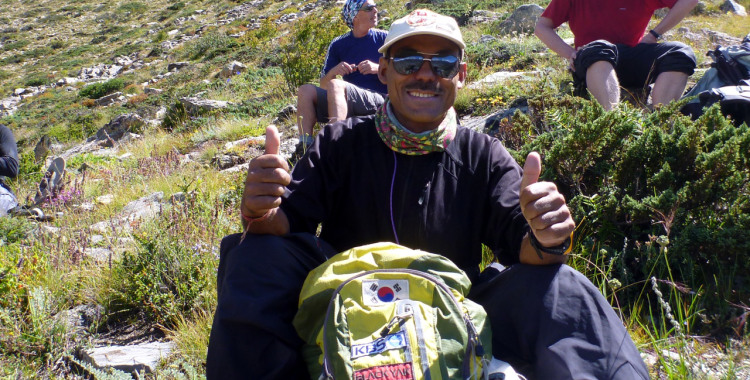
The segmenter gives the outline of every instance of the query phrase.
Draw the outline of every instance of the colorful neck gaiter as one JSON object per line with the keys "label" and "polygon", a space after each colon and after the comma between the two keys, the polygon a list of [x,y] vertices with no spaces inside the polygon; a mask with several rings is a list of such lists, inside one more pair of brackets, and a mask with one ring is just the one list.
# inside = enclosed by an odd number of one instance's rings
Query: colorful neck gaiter
{"label": "colorful neck gaiter", "polygon": [[392,111],[389,99],[377,112],[374,119],[376,124],[376,128],[380,137],[389,148],[396,152],[408,155],[422,155],[434,152],[442,152],[452,142],[456,134],[457,124],[456,113],[452,106],[448,111],[445,118],[436,129],[421,133],[413,133],[401,125],[396,118]]}

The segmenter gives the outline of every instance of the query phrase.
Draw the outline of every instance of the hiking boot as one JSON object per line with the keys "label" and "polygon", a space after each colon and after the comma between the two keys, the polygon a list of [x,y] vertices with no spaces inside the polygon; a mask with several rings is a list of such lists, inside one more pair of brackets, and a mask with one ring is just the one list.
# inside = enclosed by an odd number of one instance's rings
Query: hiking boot
{"label": "hiking boot", "polygon": [[39,184],[38,186],[38,190],[34,198],[34,205],[39,205],[45,202],[45,201],[54,197],[58,194],[62,187],[65,174],[65,160],[59,156],[53,160]]}

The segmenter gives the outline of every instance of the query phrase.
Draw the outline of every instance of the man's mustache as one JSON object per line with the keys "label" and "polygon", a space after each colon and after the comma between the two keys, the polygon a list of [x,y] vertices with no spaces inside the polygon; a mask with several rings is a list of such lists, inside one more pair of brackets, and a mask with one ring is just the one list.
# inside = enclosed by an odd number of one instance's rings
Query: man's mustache
{"label": "man's mustache", "polygon": [[442,90],[438,83],[434,81],[429,82],[419,82],[407,85],[405,88],[406,91],[419,91],[428,92],[441,93]]}

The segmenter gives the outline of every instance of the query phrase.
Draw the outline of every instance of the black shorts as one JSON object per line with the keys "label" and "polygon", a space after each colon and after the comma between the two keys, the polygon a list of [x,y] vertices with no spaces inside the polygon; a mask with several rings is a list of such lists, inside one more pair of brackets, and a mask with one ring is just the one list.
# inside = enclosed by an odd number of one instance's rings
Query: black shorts
{"label": "black shorts", "polygon": [[696,66],[696,60],[693,50],[688,46],[679,42],[668,42],[653,44],[641,43],[633,47],[622,44],[613,44],[604,40],[598,40],[585,45],[578,50],[574,63],[575,69],[573,76],[576,87],[586,88],[586,72],[590,66],[599,61],[609,62],[613,65],[621,87],[628,88],[643,88],[653,83],[658,75],[664,72],[681,72],[691,76]]}
{"label": "black shorts", "polygon": [[[347,107],[348,107],[347,118],[358,116],[365,116],[373,114],[385,103],[385,98],[380,93],[361,88],[348,82],[345,91]],[[326,90],[316,86],[317,95],[316,114],[318,122],[325,123],[329,123],[327,92]]]}

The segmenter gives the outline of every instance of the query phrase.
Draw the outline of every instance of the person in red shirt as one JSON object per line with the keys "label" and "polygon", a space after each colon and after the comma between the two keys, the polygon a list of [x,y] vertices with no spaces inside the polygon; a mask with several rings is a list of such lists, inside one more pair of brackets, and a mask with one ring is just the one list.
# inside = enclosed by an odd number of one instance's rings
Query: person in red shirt
{"label": "person in red shirt", "polygon": [[[577,90],[587,89],[604,108],[609,110],[619,103],[620,88],[645,88],[653,83],[651,94],[653,105],[665,104],[680,97],[685,89],[688,77],[694,72],[696,61],[694,53],[690,47],[680,42],[658,42],[664,34],[678,24],[697,4],[698,0],[617,0],[611,1],[583,0],[552,0],[536,23],[535,35],[551,49],[568,60]],[[574,48],[567,44],[554,30],[566,21],[574,35]],[[647,30],[654,11],[668,6],[669,12],[653,29]]]}

